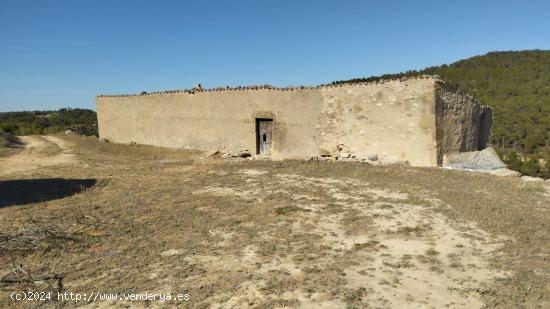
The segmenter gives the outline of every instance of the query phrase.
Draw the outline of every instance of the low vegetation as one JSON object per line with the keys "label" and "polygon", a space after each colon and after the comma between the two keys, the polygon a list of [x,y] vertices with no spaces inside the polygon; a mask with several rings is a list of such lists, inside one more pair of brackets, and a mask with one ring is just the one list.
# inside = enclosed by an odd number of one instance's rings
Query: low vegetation
{"label": "low vegetation", "polygon": [[84,109],[66,109],[55,111],[39,111],[17,112],[8,112],[0,113],[0,129],[7,133],[15,135],[34,135],[47,134],[61,132],[68,129],[77,130],[86,135],[97,135],[97,117],[95,111]]}
{"label": "low vegetation", "polygon": [[9,133],[7,133],[2,130],[0,130],[0,157],[9,155],[13,154],[17,152],[17,148],[22,146],[22,144],[21,140],[17,137]]}
{"label": "low vegetation", "polygon": [[21,144],[21,141],[16,137],[9,133],[3,132],[5,131],[0,130],[0,148],[4,148],[13,147]]}

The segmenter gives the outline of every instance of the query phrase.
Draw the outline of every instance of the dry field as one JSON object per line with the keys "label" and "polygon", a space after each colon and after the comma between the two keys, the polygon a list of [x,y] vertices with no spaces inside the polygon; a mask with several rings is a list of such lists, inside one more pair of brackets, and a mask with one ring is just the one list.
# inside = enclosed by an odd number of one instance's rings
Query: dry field
{"label": "dry field", "polygon": [[[229,161],[207,157],[202,153],[136,145],[119,145],[76,136],[25,137],[26,149],[0,157],[0,308],[51,308],[55,307],[114,308],[146,307],[161,308],[550,308],[550,195],[544,184],[457,171],[403,166],[372,166],[350,163],[309,163],[294,161]],[[187,293],[190,299],[174,302],[102,301],[12,301],[9,295],[14,291],[60,291],[80,293]]]}

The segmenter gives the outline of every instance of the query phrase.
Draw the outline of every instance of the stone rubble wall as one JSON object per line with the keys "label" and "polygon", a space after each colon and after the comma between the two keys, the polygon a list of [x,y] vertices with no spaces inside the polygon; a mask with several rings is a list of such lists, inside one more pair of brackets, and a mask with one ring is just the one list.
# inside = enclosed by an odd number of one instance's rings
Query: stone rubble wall
{"label": "stone rubble wall", "polygon": [[[383,164],[403,162],[407,162],[416,166],[433,166],[437,164],[436,157],[436,143],[434,97],[434,78],[422,78],[418,79],[395,80],[382,83],[354,84],[320,88],[323,99],[320,127],[321,131],[321,154],[344,157],[349,156],[365,159],[375,164],[379,163]],[[368,160],[369,156],[373,158],[377,156],[377,160]]]}
{"label": "stone rubble wall", "polygon": [[[470,138],[473,131],[479,132],[479,125],[472,121],[466,124],[459,121],[480,111],[479,107],[467,105],[467,111],[461,111],[458,102],[464,101],[463,94],[435,89],[440,83],[437,77],[423,76],[419,77],[363,83],[278,88],[267,85],[243,87],[203,89],[200,85],[193,89],[129,95],[101,96],[96,97],[100,137],[116,142],[145,144],[177,148],[188,148],[225,153],[256,153],[255,118],[273,118],[274,124],[272,159],[321,157],[327,160],[358,161],[380,164],[407,162],[416,166],[435,166],[441,163],[438,151],[455,150],[463,143],[468,146],[478,141]],[[442,106],[463,116],[450,118],[445,114],[438,114]],[[436,134],[453,134],[459,137],[443,137]],[[443,130],[436,130],[436,123],[443,124]]]}

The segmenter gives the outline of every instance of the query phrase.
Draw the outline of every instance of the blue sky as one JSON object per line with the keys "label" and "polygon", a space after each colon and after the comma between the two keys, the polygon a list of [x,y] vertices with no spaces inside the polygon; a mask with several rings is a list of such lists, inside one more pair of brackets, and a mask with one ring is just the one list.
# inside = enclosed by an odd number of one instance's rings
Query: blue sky
{"label": "blue sky", "polygon": [[95,108],[95,95],[190,88],[199,81],[205,87],[233,85],[271,84],[279,86],[294,85],[312,85],[350,78],[392,73],[446,63],[496,50],[550,49],[550,1],[379,1],[161,1],[100,1],[56,1],[0,0],[0,111],[56,109],[62,107]]}

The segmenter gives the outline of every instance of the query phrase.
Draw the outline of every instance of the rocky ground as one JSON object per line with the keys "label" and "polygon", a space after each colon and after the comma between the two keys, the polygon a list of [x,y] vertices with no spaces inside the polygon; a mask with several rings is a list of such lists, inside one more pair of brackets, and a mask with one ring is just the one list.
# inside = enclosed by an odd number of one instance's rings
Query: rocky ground
{"label": "rocky ground", "polygon": [[[451,170],[402,166],[375,166],[358,163],[232,160],[214,159],[202,153],[136,145],[119,145],[71,135],[24,138],[27,148],[0,161],[0,307],[56,307],[123,308],[127,307],[236,308],[483,308],[542,308],[550,306],[550,196],[543,182],[525,182],[517,177],[504,177]],[[62,291],[80,293],[186,293],[190,299],[175,302],[114,300],[104,301],[11,301],[10,294],[15,291]]]}

